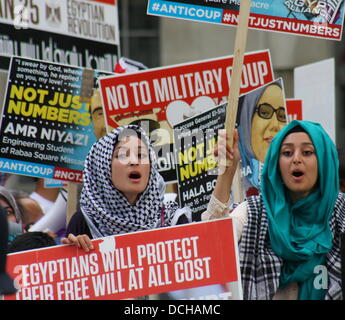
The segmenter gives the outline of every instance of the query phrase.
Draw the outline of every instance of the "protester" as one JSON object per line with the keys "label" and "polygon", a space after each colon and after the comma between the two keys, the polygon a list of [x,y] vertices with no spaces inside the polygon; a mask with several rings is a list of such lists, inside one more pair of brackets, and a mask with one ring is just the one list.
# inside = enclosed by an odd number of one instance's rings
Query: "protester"
{"label": "protester", "polygon": [[267,151],[272,140],[279,130],[286,125],[286,115],[284,105],[284,97],[282,89],[281,80],[279,79],[274,82],[264,86],[246,95],[240,100],[238,120],[239,144],[242,162],[242,166],[248,174],[245,176],[243,188],[246,192],[252,187],[258,189],[260,176],[261,167],[264,162]]}
{"label": "protester", "polygon": [[48,213],[50,209],[54,204],[58,196],[60,188],[45,188],[44,183],[44,178],[36,178],[36,185],[35,189],[30,195],[31,198],[37,201],[40,205],[42,209],[44,214]]}
{"label": "protester", "polygon": [[21,224],[10,221],[8,221],[8,225],[9,231],[8,244],[10,245],[11,242],[19,235],[23,233],[23,228]]}
{"label": "protester", "polygon": [[21,251],[36,249],[53,246],[57,245],[53,237],[49,234],[45,232],[37,231],[33,231],[35,232],[27,232],[16,237],[12,242],[8,249],[8,253],[20,252]]}
{"label": "protester", "polygon": [[19,235],[23,233],[22,221],[20,211],[14,198],[11,192],[4,187],[0,185],[0,205],[5,211],[8,222],[8,245]]}
{"label": "protester", "polygon": [[6,215],[6,211],[0,206],[0,295],[7,294],[14,294],[16,291],[13,280],[9,276],[6,271],[7,252],[8,246],[8,239],[9,235],[8,228],[8,223]]}
{"label": "protester", "polygon": [[21,215],[19,209],[13,196],[11,192],[4,187],[0,185],[0,206],[2,206],[5,211],[7,215],[7,220],[16,223],[21,223]]}
{"label": "protester", "polygon": [[6,183],[10,175],[9,174],[4,172],[0,172],[0,186],[4,186]]}
{"label": "protester", "polygon": [[[165,183],[157,169],[157,161],[154,151],[146,134],[142,128],[134,125],[129,125],[115,129],[97,141],[92,147],[86,159],[84,169],[84,182],[80,202],[81,214],[73,216],[70,222],[73,226],[73,219],[84,219],[90,235],[95,238],[119,234],[152,229],[164,226],[169,226],[191,221],[191,212],[189,208],[181,208],[174,202],[169,202],[163,205]],[[61,239],[61,243],[79,245],[87,251],[93,247],[89,236],[69,229],[68,238]]]}
{"label": "protester", "polygon": [[[340,271],[340,234],[345,231],[345,195],[339,191],[338,164],[337,151],[332,141],[322,127],[315,123],[295,120],[280,131],[273,140],[266,157],[262,175],[261,195],[248,197],[232,211],[237,234],[240,240],[239,245],[241,274],[244,299],[303,299],[317,300],[342,298]],[[203,215],[201,219],[205,220],[229,216],[228,201],[235,167],[240,157],[236,138],[233,148],[226,146],[226,157],[233,160],[234,165],[227,167],[225,173],[218,176],[215,189],[207,211]],[[224,135],[220,140],[219,145],[224,146]],[[321,272],[326,270],[326,274]]]}
{"label": "protester", "polygon": [[11,191],[15,199],[16,203],[21,215],[21,219],[22,223],[24,229],[28,229],[31,225],[38,221],[38,220],[44,216],[43,211],[41,207],[37,201],[31,198],[30,197],[27,193],[15,190]]}

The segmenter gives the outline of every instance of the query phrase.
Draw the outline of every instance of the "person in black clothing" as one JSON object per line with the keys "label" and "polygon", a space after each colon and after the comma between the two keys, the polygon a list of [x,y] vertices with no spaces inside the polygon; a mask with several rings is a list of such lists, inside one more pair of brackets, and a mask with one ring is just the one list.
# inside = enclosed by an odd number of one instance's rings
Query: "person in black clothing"
{"label": "person in black clothing", "polygon": [[92,239],[92,235],[84,217],[81,210],[79,210],[75,212],[71,218],[66,230],[66,235],[68,236],[69,234],[80,235],[84,234],[88,236],[91,240]]}
{"label": "person in black clothing", "polygon": [[47,233],[45,232],[38,231],[34,231],[32,232],[27,232],[20,235],[15,238],[10,245],[8,249],[8,253],[11,253],[23,251],[35,249],[53,246],[57,245],[56,244],[54,238]]}
{"label": "person in black clothing", "polygon": [[7,294],[13,294],[17,291],[14,285],[14,281],[8,274],[6,271],[7,255],[9,230],[7,218],[7,214],[4,208],[0,206],[0,295]]}

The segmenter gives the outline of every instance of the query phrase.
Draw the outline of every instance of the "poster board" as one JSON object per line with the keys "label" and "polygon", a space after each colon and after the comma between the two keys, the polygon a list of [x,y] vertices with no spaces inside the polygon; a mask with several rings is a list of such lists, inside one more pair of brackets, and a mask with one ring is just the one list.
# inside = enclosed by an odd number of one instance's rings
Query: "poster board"
{"label": "poster board", "polygon": [[[202,112],[227,100],[229,92],[229,81],[232,71],[233,56],[223,57],[164,67],[145,70],[136,73],[103,77],[99,80],[108,130],[131,123],[140,123],[146,130],[150,131],[150,137],[158,159],[158,168],[166,182],[176,182],[176,169],[173,152],[173,136],[171,129],[174,124]],[[269,51],[264,49],[263,51],[249,52],[245,54],[242,76],[241,93],[247,92],[263,84],[273,80],[273,71]]]}
{"label": "poster board", "polygon": [[294,97],[303,101],[302,119],[310,121],[320,123],[330,136],[335,143],[336,141],[335,105],[335,62],[334,57],[317,62],[297,67],[294,70]]}
{"label": "poster board", "polygon": [[2,110],[0,134],[0,148],[1,152],[0,165],[0,171],[4,172],[31,176],[41,178],[52,178],[65,181],[81,183],[85,158],[91,146],[96,140],[91,119],[90,106],[89,101],[98,76],[104,75],[104,73],[92,70],[18,57],[13,57],[11,61],[11,67],[9,72],[8,85]]}
{"label": "poster board", "polygon": [[[118,20],[118,6],[116,0],[61,0],[57,1],[45,0],[37,0],[23,1],[16,0],[12,1],[0,1],[0,52],[9,58],[1,60],[9,64],[9,59],[13,55],[77,66],[112,72],[120,54],[120,46]],[[9,69],[4,66],[0,68]]]}
{"label": "poster board", "polygon": [[[249,28],[269,31],[273,31],[319,38],[337,40],[341,40],[343,20],[344,18],[344,0],[326,0],[322,1],[306,0],[288,0],[284,1],[270,0],[252,0],[249,22]],[[236,26],[238,22],[238,17],[240,2],[239,0],[221,0],[217,1],[201,0],[148,0],[147,14],[210,23],[225,25]]]}
{"label": "poster board", "polygon": [[177,164],[178,194],[180,205],[183,207],[187,206],[191,209],[194,221],[200,221],[202,212],[206,211],[208,202],[215,187],[218,172],[216,160],[213,155],[213,149],[217,141],[217,133],[219,129],[224,129],[227,107],[227,103],[221,105],[213,108],[201,114],[186,120],[174,126],[174,136],[175,160]]}
{"label": "poster board", "polygon": [[[193,218],[197,221],[201,219],[202,212],[206,211],[208,203],[215,186],[218,172],[216,160],[213,155],[213,149],[217,142],[218,130],[224,128],[224,123],[227,110],[225,103],[192,118],[184,121],[174,126],[175,150],[179,191],[179,198],[181,206],[189,206],[193,213]],[[281,78],[280,78],[240,96],[236,124],[239,134],[239,146],[241,155],[240,168],[240,191],[246,195],[252,195],[257,193],[261,170],[264,163],[259,161],[261,156],[265,156],[270,142],[275,134],[287,123],[276,120],[274,113],[271,119],[258,118],[256,109],[261,103],[270,104],[275,109],[281,108],[286,115],[284,86]]]}
{"label": "poster board", "polygon": [[4,296],[6,300],[88,300],[126,299],[176,290],[180,290],[197,287],[204,285],[232,283],[233,293],[242,296],[237,245],[232,218],[216,220],[113,236],[92,240],[95,249],[87,253],[75,246],[58,246],[9,254],[7,258],[7,271],[11,277],[15,279],[20,289],[16,294]]}
{"label": "poster board", "polygon": [[279,78],[271,82],[240,97],[239,106],[239,111],[237,117],[237,127],[239,135],[239,147],[241,155],[240,171],[242,187],[246,196],[255,195],[259,193],[260,181],[261,173],[267,152],[270,144],[275,135],[287,124],[287,117],[285,93],[283,79]]}

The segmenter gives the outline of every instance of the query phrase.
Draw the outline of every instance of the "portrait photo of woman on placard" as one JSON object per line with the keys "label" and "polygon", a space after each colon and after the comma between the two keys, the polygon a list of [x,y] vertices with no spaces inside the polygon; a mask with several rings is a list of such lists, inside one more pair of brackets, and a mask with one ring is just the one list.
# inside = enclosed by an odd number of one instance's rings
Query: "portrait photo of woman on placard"
{"label": "portrait photo of woman on placard", "polygon": [[248,93],[240,97],[237,118],[237,124],[239,136],[239,147],[241,154],[241,174],[243,185],[246,195],[257,194],[260,183],[260,174],[265,158],[267,151],[272,140],[278,131],[286,125],[287,121],[286,113],[285,98],[282,79],[278,79],[274,81]]}

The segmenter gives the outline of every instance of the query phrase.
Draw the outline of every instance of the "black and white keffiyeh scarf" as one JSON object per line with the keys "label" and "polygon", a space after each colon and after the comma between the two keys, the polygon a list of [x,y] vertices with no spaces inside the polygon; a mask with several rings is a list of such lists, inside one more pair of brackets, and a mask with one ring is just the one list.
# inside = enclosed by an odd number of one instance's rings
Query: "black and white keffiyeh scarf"
{"label": "black and white keffiyeh scarf", "polygon": [[[164,226],[175,225],[179,217],[184,214],[190,222],[191,211],[187,208],[180,209],[177,203],[173,202],[169,202],[163,206],[163,202],[165,189],[165,183],[162,177],[157,170],[157,162],[155,153],[150,143],[149,139],[141,127],[134,125],[130,125],[117,128],[98,140],[92,147],[85,161],[83,182],[83,187],[80,200],[80,207],[94,238],[107,236],[124,233],[147,230]],[[119,190],[114,187],[111,177],[111,166],[114,149],[120,138],[127,135],[131,130],[136,132],[144,141],[148,147],[151,165],[151,169],[149,182],[145,190],[139,197],[134,205],[129,204],[126,198]]]}

